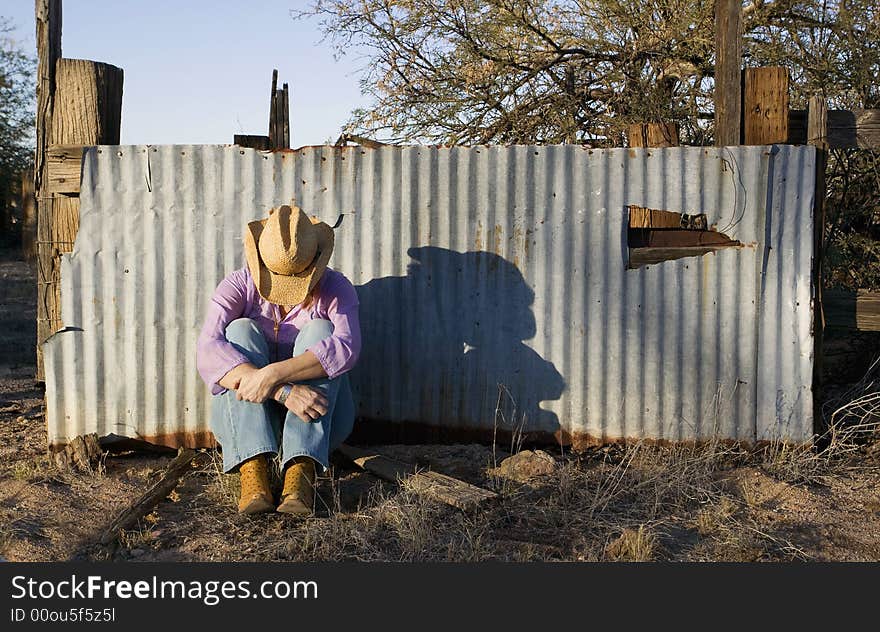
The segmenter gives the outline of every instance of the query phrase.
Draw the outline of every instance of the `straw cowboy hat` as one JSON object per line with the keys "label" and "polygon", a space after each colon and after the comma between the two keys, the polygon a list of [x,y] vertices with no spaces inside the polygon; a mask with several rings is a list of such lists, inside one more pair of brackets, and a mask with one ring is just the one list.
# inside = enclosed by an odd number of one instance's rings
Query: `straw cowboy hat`
{"label": "straw cowboy hat", "polygon": [[277,209],[270,210],[268,218],[248,223],[244,234],[244,245],[247,264],[260,295],[269,302],[282,305],[296,305],[302,302],[308,293],[318,282],[326,268],[334,246],[334,233],[330,226],[316,218],[311,219],[298,207],[284,205]]}

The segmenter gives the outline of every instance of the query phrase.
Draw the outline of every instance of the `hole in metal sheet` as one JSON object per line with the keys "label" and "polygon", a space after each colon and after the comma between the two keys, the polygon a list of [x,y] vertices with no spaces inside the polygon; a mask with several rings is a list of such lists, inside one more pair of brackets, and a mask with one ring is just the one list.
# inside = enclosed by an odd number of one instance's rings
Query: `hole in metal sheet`
{"label": "hole in metal sheet", "polygon": [[629,251],[628,268],[633,269],[652,264],[688,257],[701,256],[719,249],[742,246],[741,242],[735,240],[709,226],[706,214],[688,214],[647,208],[633,205],[628,207],[629,215],[627,234],[627,243]]}

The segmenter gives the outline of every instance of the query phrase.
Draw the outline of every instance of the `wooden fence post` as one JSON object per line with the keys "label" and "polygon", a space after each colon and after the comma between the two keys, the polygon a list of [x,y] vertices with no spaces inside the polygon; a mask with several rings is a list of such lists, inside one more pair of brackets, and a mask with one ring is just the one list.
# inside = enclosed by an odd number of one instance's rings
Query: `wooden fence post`
{"label": "wooden fence post", "polygon": [[[116,145],[120,143],[120,131],[123,77],[122,69],[105,63],[61,58],[57,61],[55,102],[50,133],[50,147],[60,145],[73,145],[88,146],[102,144]],[[52,215],[50,221],[50,243],[44,244],[50,251],[44,264],[49,266],[43,297],[47,310],[43,340],[63,326],[60,305],[60,270],[61,256],[72,251],[79,225],[79,197],[52,194]],[[52,184],[48,179],[44,181],[44,191],[48,191]]]}
{"label": "wooden fence post", "polygon": [[269,123],[269,141],[270,149],[285,149],[290,148],[289,109],[289,88],[286,82],[281,89],[277,88],[278,71],[273,69],[270,104]]}
{"label": "wooden fence post", "polygon": [[289,88],[287,83],[284,82],[282,92],[283,99],[282,104],[282,148],[289,149],[291,145],[290,142],[289,107]]}
{"label": "wooden fence post", "polygon": [[110,64],[86,60],[62,59],[57,61],[56,80],[56,106],[52,121],[51,145],[80,144],[86,146],[100,144],[119,144],[124,70]]}
{"label": "wooden fence post", "polygon": [[277,86],[278,70],[273,68],[270,96],[269,121],[268,132],[270,149],[276,148],[276,144],[278,141],[278,131],[276,130],[277,116],[276,112],[277,108]]}
{"label": "wooden fence post", "polygon": [[36,254],[37,222],[36,207],[36,203],[34,191],[34,174],[32,170],[28,170],[22,173],[21,186],[20,205],[22,216],[22,251],[26,260],[30,261],[34,261]]}
{"label": "wooden fence post", "polygon": [[628,147],[669,147],[678,146],[679,142],[678,127],[677,123],[636,123],[628,126],[627,133]]}
{"label": "wooden fence post", "polygon": [[[123,80],[123,70],[106,63],[62,58],[56,61],[54,104],[48,135],[47,156],[51,147],[61,145],[88,146],[102,144],[119,144]],[[51,334],[61,328],[60,267],[62,254],[72,252],[79,224],[79,197],[52,193],[50,179],[44,173],[41,201],[51,203],[51,214],[40,214],[38,247],[40,274],[40,291],[38,295],[38,379],[44,378],[41,345]]]}
{"label": "wooden fence post", "polygon": [[789,142],[789,79],[788,70],[783,67],[762,67],[760,68],[746,68],[745,73],[744,112],[744,145],[760,145]]}
{"label": "wooden fence post", "polygon": [[823,258],[826,186],[825,177],[828,148],[828,121],[827,104],[822,96],[812,96],[809,102],[807,130],[807,142],[816,148],[815,162],[814,225],[814,253],[812,265],[812,280],[814,285],[813,308],[813,326],[814,348],[813,379],[812,385],[814,408],[814,430],[820,435],[826,430],[822,413],[822,392],[823,348],[825,317],[823,305]]}
{"label": "wooden fence post", "polygon": [[715,74],[715,146],[737,145],[741,143],[742,97],[742,4],[741,0],[715,0],[715,49],[716,53]]}
{"label": "wooden fence post", "polygon": [[34,180],[34,188],[37,206],[37,237],[36,241],[37,259],[37,360],[36,379],[43,380],[43,366],[41,344],[51,333],[49,322],[50,295],[54,298],[54,291],[51,286],[52,270],[52,252],[49,246],[52,241],[52,201],[44,191],[43,182],[46,177],[46,153],[48,148],[54,104],[56,63],[61,56],[62,0],[35,0],[36,39],[38,56],[37,83],[36,142]]}

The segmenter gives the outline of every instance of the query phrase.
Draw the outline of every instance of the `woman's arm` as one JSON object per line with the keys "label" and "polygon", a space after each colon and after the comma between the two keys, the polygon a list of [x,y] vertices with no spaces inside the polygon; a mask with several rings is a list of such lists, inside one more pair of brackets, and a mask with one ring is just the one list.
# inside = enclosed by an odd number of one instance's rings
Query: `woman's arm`
{"label": "woman's arm", "polygon": [[314,344],[305,352],[298,356],[271,364],[246,375],[242,379],[237,390],[241,398],[250,401],[261,402],[270,397],[277,397],[281,386],[305,380],[324,377],[335,378],[351,369],[359,358],[361,343],[357,294],[352,284],[343,275],[335,275],[332,282],[321,290],[327,293],[320,299],[327,301],[326,313],[334,328],[332,335]]}
{"label": "woman's arm", "polygon": [[245,377],[260,370],[252,364],[246,362],[238,365],[229,370],[216,384],[228,390],[238,390],[241,382]]}
{"label": "woman's arm", "polygon": [[[283,404],[303,420],[316,419],[326,414],[328,405],[326,397],[318,390],[302,384],[290,384],[290,382],[309,379],[326,374],[314,355],[307,351],[303,354],[288,361],[271,364],[261,369],[246,370],[236,373],[246,365],[241,365],[232,371],[229,377],[231,384],[238,378],[238,383],[234,386],[238,400],[261,403],[270,398],[280,401],[284,398]],[[312,360],[308,364],[305,371],[294,369],[284,374],[282,366],[294,360],[304,361],[309,355]],[[310,377],[291,378],[290,375],[301,375]],[[286,386],[290,386],[290,392],[285,394],[284,390]]]}
{"label": "woman's arm", "polygon": [[[277,399],[281,389],[285,384],[327,376],[327,374],[315,355],[309,350],[299,356],[283,361],[270,364],[265,367],[258,369],[250,365],[240,365],[234,369],[221,380],[220,384],[226,388],[236,389],[239,400],[261,403],[270,398]],[[229,386],[223,383],[227,382]]]}
{"label": "woman's arm", "polygon": [[207,308],[205,320],[198,340],[196,353],[197,367],[202,378],[214,395],[221,393],[226,389],[235,388],[239,380],[247,373],[258,370],[250,363],[248,358],[227,341],[225,332],[229,323],[243,315],[247,303],[246,274],[244,270],[237,270],[223,279],[217,287]]}

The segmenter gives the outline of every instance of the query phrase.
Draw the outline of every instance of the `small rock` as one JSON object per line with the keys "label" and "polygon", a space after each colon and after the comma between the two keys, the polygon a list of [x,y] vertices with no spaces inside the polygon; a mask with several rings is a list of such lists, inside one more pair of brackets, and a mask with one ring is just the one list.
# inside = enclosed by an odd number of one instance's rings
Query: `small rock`
{"label": "small rock", "polygon": [[135,548],[130,551],[130,555],[133,557],[138,557],[143,556],[146,552],[144,549],[140,548]]}
{"label": "small rock", "polygon": [[541,450],[525,450],[503,460],[498,467],[489,471],[492,474],[520,482],[526,482],[534,478],[548,475],[553,473],[556,467],[556,461],[550,454]]}

